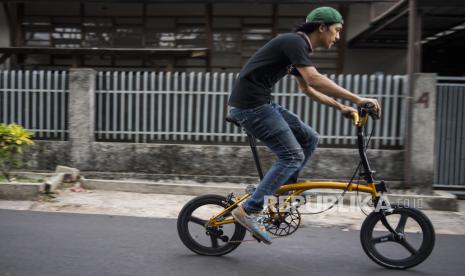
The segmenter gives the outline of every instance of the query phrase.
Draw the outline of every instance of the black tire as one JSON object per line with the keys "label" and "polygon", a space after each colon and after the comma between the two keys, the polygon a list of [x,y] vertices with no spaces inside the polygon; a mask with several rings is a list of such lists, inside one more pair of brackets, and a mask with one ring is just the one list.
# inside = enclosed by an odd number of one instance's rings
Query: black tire
{"label": "black tire", "polygon": [[[215,228],[208,229],[204,226],[203,226],[214,213],[208,214],[208,218],[199,218],[192,215],[196,210],[204,206],[216,206],[220,209],[227,208],[226,198],[222,196],[209,194],[197,197],[191,200],[183,207],[178,216],[177,224],[177,228],[179,236],[184,245],[192,251],[200,255],[215,256],[220,256],[229,253],[238,247],[246,234],[246,229],[237,223],[227,225],[231,233],[228,235],[221,235],[227,237],[227,243],[214,235],[207,234],[207,231],[223,231],[223,229]],[[193,225],[197,227],[200,234],[196,236],[194,233],[191,233],[190,225]],[[210,239],[210,246],[201,243],[197,238]],[[202,233],[202,227],[204,227],[203,234]]]}
{"label": "black tire", "polygon": [[[388,224],[398,233],[402,234],[400,239],[391,234],[387,229],[382,220],[383,216],[381,212],[372,212],[365,220],[362,225],[360,235],[362,246],[365,252],[373,261],[382,266],[392,269],[407,269],[422,263],[431,253],[434,247],[435,241],[435,233],[434,228],[430,220],[420,211],[413,208],[398,206],[392,206],[392,212],[385,212]],[[418,233],[405,233],[404,229],[406,223],[410,218],[414,223]],[[378,228],[384,228],[383,231],[387,233],[377,237],[374,237],[373,233],[379,221],[380,224]],[[388,220],[392,216],[396,217],[400,216],[398,223],[394,226]],[[387,245],[390,252],[381,252],[381,248],[377,248],[376,245]],[[409,256],[398,258],[404,254]],[[394,255],[395,259],[387,255]]]}

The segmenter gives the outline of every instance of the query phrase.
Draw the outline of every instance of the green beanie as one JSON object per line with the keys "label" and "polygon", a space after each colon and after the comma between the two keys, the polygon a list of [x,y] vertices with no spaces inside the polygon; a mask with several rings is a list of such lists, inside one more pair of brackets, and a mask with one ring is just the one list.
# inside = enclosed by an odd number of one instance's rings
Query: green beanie
{"label": "green beanie", "polygon": [[306,23],[318,22],[321,23],[339,23],[343,24],[343,20],[342,16],[336,9],[329,7],[320,7],[311,11],[306,18]]}

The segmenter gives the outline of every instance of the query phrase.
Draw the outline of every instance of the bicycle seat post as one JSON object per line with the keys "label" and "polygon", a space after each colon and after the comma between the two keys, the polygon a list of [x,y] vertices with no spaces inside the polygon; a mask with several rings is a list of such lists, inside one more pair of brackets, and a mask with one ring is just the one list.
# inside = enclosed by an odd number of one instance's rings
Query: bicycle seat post
{"label": "bicycle seat post", "polygon": [[246,131],[246,132],[248,139],[253,155],[255,163],[260,179],[261,181],[263,178],[263,173],[260,160],[258,154],[258,152],[256,146],[256,139],[253,135]]}

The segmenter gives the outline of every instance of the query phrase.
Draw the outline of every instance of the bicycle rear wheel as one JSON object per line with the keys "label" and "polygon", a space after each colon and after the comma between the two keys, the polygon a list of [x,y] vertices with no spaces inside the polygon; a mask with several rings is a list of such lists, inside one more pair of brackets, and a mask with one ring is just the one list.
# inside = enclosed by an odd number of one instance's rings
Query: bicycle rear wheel
{"label": "bicycle rear wheel", "polygon": [[[216,227],[207,227],[208,220],[215,214],[220,212],[229,206],[225,197],[217,195],[204,195],[195,198],[188,202],[182,209],[179,214],[177,222],[177,228],[179,236],[184,245],[194,252],[201,255],[218,256],[229,253],[238,247],[246,234],[246,229],[237,223],[226,224]],[[224,218],[232,218],[229,214]]]}
{"label": "bicycle rear wheel", "polygon": [[[417,265],[423,262],[431,253],[434,247],[435,239],[435,235],[434,228],[430,220],[420,211],[413,208],[397,206],[392,206],[393,210],[385,212],[385,216],[380,212],[372,212],[365,220],[362,225],[360,235],[362,246],[365,252],[373,261],[382,266],[393,269],[406,269]],[[391,232],[388,228],[393,229],[395,233]]]}

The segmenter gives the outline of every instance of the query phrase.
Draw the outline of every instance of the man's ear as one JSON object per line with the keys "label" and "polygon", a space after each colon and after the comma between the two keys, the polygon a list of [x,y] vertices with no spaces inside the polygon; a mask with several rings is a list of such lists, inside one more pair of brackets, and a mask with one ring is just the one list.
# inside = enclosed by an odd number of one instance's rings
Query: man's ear
{"label": "man's ear", "polygon": [[320,33],[325,32],[327,30],[327,26],[324,24],[320,24],[318,29]]}

